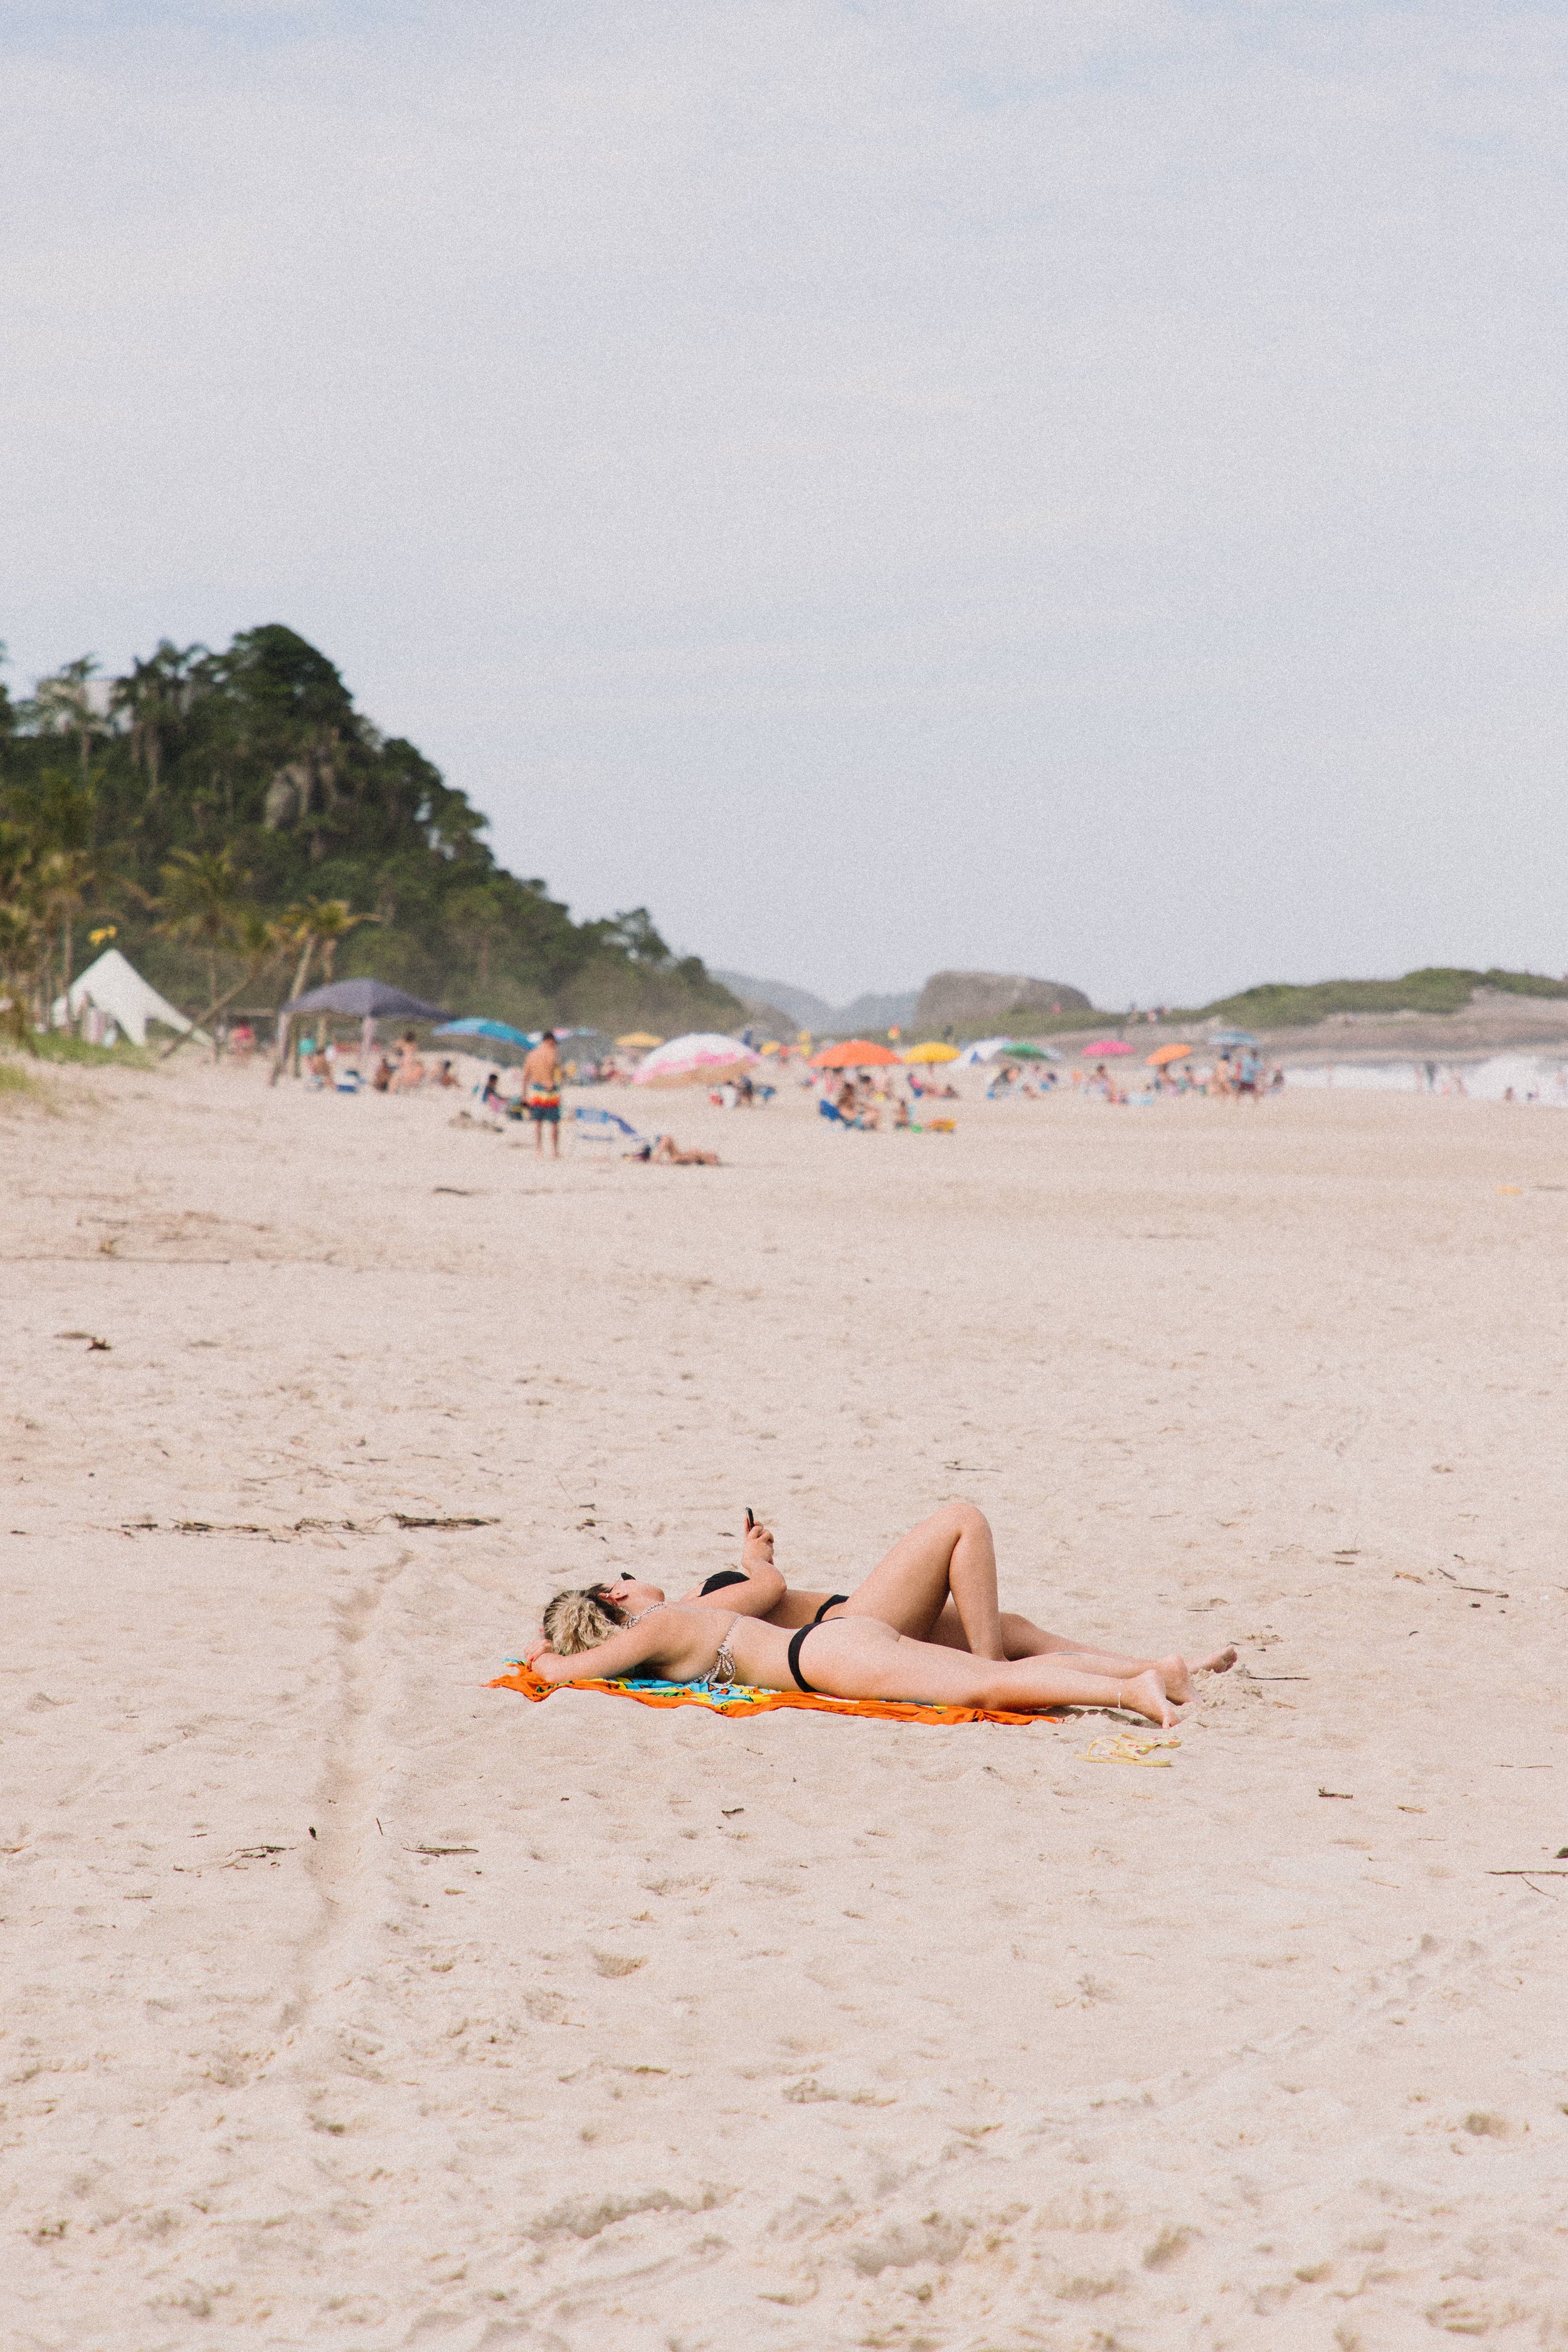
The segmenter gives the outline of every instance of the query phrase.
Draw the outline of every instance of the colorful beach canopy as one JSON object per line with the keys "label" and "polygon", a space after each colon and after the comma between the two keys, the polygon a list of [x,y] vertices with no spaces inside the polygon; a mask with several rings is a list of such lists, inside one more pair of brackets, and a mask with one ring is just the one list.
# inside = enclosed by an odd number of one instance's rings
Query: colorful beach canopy
{"label": "colorful beach canopy", "polygon": [[668,1087],[723,1080],[760,1063],[760,1056],[737,1038],[716,1033],[691,1033],[669,1041],[648,1053],[633,1074],[632,1083],[642,1086]]}
{"label": "colorful beach canopy", "polygon": [[1191,1055],[1193,1049],[1189,1044],[1173,1043],[1163,1045],[1147,1056],[1147,1066],[1156,1067],[1161,1067]]}
{"label": "colorful beach canopy", "polygon": [[659,1046],[664,1043],[663,1039],[650,1033],[635,1031],[616,1038],[615,1043],[618,1048],[630,1051],[647,1051]]}
{"label": "colorful beach canopy", "polygon": [[943,1064],[960,1059],[960,1050],[952,1045],[938,1041],[927,1041],[913,1047],[903,1058],[908,1065]]}
{"label": "colorful beach canopy", "polygon": [[961,1066],[974,1067],[987,1063],[995,1058],[1007,1048],[1010,1041],[1004,1036],[994,1036],[972,1043],[958,1057]]}
{"label": "colorful beach canopy", "polygon": [[434,1033],[437,1037],[465,1037],[507,1045],[526,1051],[538,1041],[541,1033],[523,1033],[500,1022],[478,1016],[472,1016],[447,1023]]}
{"label": "colorful beach canopy", "polygon": [[900,1057],[886,1045],[861,1039],[852,1039],[826,1046],[811,1057],[811,1066],[822,1069],[835,1069],[896,1065]]}
{"label": "colorful beach canopy", "polygon": [[1056,1050],[1031,1041],[1012,1041],[1003,1048],[999,1058],[1027,1061],[1061,1060],[1061,1055]]}
{"label": "colorful beach canopy", "polygon": [[1083,1045],[1081,1052],[1084,1056],[1096,1058],[1129,1055],[1134,1050],[1130,1045],[1121,1039],[1106,1039]]}

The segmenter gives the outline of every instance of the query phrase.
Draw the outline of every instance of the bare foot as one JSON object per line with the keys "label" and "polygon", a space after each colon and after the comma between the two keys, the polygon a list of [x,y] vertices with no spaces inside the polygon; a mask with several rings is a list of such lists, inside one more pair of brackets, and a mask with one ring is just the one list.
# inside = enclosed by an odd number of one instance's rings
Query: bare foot
{"label": "bare foot", "polygon": [[1142,1674],[1120,1685],[1121,1704],[1125,1709],[1137,1712],[1162,1728],[1172,1728],[1181,1720],[1168,1695],[1159,1669],[1150,1668]]}
{"label": "bare foot", "polygon": [[1170,1698],[1178,1705],[1185,1705],[1193,1695],[1191,1677],[1199,1673],[1224,1673],[1235,1664],[1238,1654],[1236,1647],[1230,1646],[1204,1659],[1189,1662],[1178,1655],[1163,1658],[1157,1662],[1158,1670]]}

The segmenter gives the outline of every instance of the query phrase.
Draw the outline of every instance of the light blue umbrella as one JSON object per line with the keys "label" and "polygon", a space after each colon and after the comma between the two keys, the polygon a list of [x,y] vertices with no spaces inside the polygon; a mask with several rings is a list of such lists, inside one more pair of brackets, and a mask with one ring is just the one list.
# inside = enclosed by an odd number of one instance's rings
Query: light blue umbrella
{"label": "light blue umbrella", "polygon": [[445,1024],[433,1034],[438,1037],[471,1037],[510,1045],[526,1051],[537,1042],[541,1033],[526,1034],[500,1022],[477,1016],[471,1016]]}
{"label": "light blue umbrella", "polygon": [[1210,1041],[1215,1047],[1226,1048],[1240,1045],[1256,1045],[1258,1041],[1253,1034],[1237,1029],[1217,1031]]}

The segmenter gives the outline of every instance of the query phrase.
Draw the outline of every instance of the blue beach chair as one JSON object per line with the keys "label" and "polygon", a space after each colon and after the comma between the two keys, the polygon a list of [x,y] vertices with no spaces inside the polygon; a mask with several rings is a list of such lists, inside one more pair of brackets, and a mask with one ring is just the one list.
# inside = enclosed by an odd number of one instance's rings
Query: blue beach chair
{"label": "blue beach chair", "polygon": [[574,1114],[574,1130],[580,1142],[604,1145],[610,1152],[623,1144],[631,1150],[650,1148],[651,1141],[618,1115],[600,1107],[577,1107]]}

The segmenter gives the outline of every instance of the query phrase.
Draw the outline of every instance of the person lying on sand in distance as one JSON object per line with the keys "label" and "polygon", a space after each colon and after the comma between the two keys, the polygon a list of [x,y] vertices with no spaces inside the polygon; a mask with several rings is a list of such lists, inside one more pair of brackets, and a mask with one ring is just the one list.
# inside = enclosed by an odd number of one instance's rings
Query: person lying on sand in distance
{"label": "person lying on sand in distance", "polygon": [[872,1616],[851,1616],[788,1632],[752,1616],[719,1613],[700,1604],[650,1601],[644,1606],[621,1608],[583,1590],[557,1593],[545,1609],[543,1633],[526,1652],[526,1664],[549,1685],[639,1675],[700,1684],[718,1696],[739,1685],[768,1690],[816,1693],[845,1699],[934,1702],[942,1705],[1025,1712],[1064,1706],[1126,1708],[1165,1729],[1180,1721],[1158,1667],[1121,1678],[1045,1655],[999,1661],[909,1638]]}
{"label": "person lying on sand in distance", "polygon": [[[1228,1670],[1237,1658],[1233,1646],[1191,1662],[1175,1654],[1158,1658],[1110,1653],[1041,1629],[1021,1615],[1000,1612],[993,1533],[984,1514],[972,1504],[952,1504],[940,1508],[903,1537],[851,1595],[790,1588],[773,1562],[774,1536],[748,1517],[741,1570],[721,1570],[681,1599],[683,1604],[754,1617],[786,1632],[853,1617],[872,1617],[909,1638],[997,1662],[1051,1656],[1086,1671],[1125,1679],[1154,1669],[1175,1704],[1187,1702],[1193,1672]],[[621,1580],[590,1587],[591,1595],[617,1612],[635,1613],[664,1601],[663,1590],[641,1580]]]}
{"label": "person lying on sand in distance", "polygon": [[670,1135],[662,1135],[651,1152],[651,1159],[655,1163],[685,1166],[691,1165],[716,1166],[720,1164],[718,1154],[697,1146],[682,1150]]}

